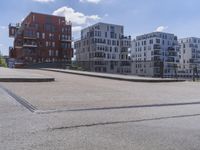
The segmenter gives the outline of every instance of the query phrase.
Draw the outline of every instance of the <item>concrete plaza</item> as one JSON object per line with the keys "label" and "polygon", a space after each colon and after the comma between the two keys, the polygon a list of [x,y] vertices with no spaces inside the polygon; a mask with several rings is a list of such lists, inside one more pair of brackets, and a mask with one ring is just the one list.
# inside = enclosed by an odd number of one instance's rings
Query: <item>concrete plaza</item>
{"label": "concrete plaza", "polygon": [[[25,149],[44,149],[48,150],[61,149],[87,149],[92,150],[97,149],[101,150],[103,149],[158,150],[180,150],[199,150],[200,144],[200,125],[200,98],[200,86],[199,82],[184,82],[162,83],[139,83],[106,79],[61,73],[37,70],[22,70],[29,74],[38,74],[42,76],[47,76],[55,78],[55,82],[31,83],[0,83],[0,149],[8,150]],[[27,110],[27,105],[34,106],[34,111]]]}

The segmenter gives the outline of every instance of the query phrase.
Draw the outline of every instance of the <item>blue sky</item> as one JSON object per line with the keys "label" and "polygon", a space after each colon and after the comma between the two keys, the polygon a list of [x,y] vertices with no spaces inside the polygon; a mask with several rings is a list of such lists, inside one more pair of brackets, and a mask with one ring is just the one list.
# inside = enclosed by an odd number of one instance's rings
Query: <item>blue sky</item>
{"label": "blue sky", "polygon": [[73,35],[74,39],[78,39],[80,29],[92,24],[96,22],[106,22],[111,23],[120,24],[125,26],[125,33],[134,37],[138,35],[150,32],[157,30],[176,34],[179,38],[188,37],[200,37],[200,1],[198,0],[0,0],[0,50],[4,55],[8,54],[8,47],[12,45],[12,39],[8,38],[8,31],[7,27],[9,23],[15,23],[20,22],[30,11],[36,12],[53,14],[65,16],[73,22]]}

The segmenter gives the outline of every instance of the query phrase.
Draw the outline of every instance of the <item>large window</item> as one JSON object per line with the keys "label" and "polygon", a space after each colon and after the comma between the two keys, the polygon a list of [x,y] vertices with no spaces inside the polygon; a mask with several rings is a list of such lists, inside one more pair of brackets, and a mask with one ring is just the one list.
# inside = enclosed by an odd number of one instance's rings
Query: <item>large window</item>
{"label": "large window", "polygon": [[160,39],[156,39],[156,43],[159,44],[160,44]]}

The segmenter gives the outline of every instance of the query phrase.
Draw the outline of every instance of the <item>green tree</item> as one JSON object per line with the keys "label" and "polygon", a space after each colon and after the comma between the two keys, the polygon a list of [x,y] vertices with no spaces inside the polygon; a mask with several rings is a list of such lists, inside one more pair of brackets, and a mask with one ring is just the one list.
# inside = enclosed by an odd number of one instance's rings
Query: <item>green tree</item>
{"label": "green tree", "polygon": [[5,67],[7,67],[6,61],[5,60],[1,54],[1,50],[0,52],[0,66]]}

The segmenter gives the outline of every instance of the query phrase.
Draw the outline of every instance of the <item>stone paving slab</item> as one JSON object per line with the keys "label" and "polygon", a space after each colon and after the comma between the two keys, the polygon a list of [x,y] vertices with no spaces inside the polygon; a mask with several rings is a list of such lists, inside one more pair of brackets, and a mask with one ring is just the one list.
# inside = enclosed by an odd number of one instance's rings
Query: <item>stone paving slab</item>
{"label": "stone paving slab", "polygon": [[46,75],[45,76],[40,74],[32,73],[28,72],[28,70],[20,69],[12,69],[0,67],[0,82],[51,82],[55,80],[55,79]]}
{"label": "stone paving slab", "polygon": [[66,69],[53,69],[45,68],[41,70],[53,71],[57,72],[73,74],[80,75],[88,76],[93,77],[105,78],[110,79],[126,81],[137,82],[183,82],[187,80],[181,79],[164,78],[157,78],[143,77],[131,75],[122,75],[116,74],[100,73],[92,72],[82,71],[78,71]]}

